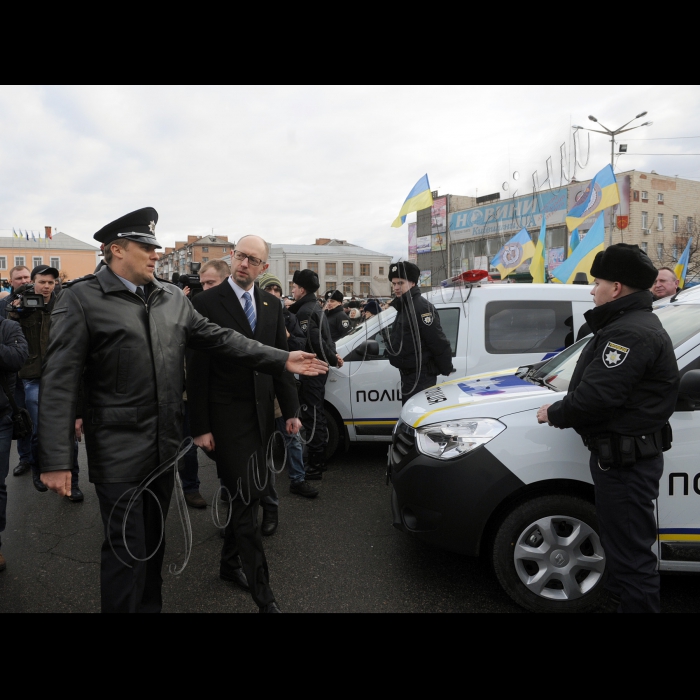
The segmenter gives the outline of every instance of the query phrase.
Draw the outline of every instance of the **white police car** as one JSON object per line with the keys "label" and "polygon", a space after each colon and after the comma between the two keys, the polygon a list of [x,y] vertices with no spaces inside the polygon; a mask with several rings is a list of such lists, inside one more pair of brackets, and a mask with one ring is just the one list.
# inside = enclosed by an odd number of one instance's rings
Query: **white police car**
{"label": "white police car", "polygon": [[[605,555],[598,535],[588,451],[574,430],[556,430],[536,422],[537,408],[557,401],[566,393],[578,356],[588,339],[583,339],[543,365],[508,373],[494,372],[447,382],[414,396],[404,407],[389,450],[389,472],[392,483],[392,508],[395,527],[436,546],[465,554],[489,556],[503,589],[519,604],[533,611],[587,611],[596,609],[604,599],[601,583],[605,574]],[[654,308],[671,338],[681,374],[681,395],[671,422],[674,436],[672,449],[667,453],[657,506],[658,540],[655,546],[660,571],[700,571],[700,323],[700,289],[692,289]]]}
{"label": "white police car", "polygon": [[[583,315],[593,304],[589,286],[541,284],[487,284],[433,291],[425,295],[438,310],[442,328],[451,344],[456,377],[540,361],[563,349],[569,333],[573,338],[584,321]],[[390,328],[397,312],[392,307],[357,328],[336,343],[337,351],[346,362],[342,368],[331,368],[325,391],[325,408],[329,430],[328,457],[335,451],[339,444],[363,441],[390,441],[392,431],[401,411],[400,374],[389,362],[391,349],[386,347],[381,330]]]}

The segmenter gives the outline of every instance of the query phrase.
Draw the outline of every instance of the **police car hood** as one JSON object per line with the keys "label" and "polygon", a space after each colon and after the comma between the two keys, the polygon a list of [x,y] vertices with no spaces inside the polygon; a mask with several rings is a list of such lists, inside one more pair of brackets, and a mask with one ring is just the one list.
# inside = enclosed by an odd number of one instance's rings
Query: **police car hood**
{"label": "police car hood", "polygon": [[546,403],[551,403],[559,399],[562,394],[542,386],[525,381],[516,376],[515,369],[470,376],[453,380],[420,392],[410,399],[403,408],[401,416],[402,420],[413,427],[417,427],[447,420],[476,417],[489,417],[498,418],[511,413],[535,409]]}

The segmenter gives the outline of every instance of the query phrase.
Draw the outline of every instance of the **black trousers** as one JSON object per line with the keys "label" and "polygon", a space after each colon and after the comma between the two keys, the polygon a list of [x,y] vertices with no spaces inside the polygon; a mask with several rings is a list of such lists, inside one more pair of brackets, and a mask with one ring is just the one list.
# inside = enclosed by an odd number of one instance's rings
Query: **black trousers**
{"label": "black trousers", "polygon": [[422,372],[418,375],[415,371],[410,373],[401,373],[401,384],[402,406],[414,395],[436,384],[437,379],[437,375],[433,375]]}
{"label": "black trousers", "polygon": [[[174,483],[173,471],[169,471],[154,481],[149,487],[157,499],[145,491],[138,497],[129,514],[126,525],[126,545],[133,556],[142,559],[156,552],[148,561],[136,561],[127,551],[122,533],[123,518],[134,488],[139,483],[95,484],[105,533],[101,554],[101,609],[103,613],[160,613],[162,606],[162,581],[161,572],[165,548],[165,536],[158,546],[168,511]],[[107,539],[110,532],[112,547]],[[112,546],[121,561],[115,556]]]}
{"label": "black trousers", "polygon": [[310,440],[307,446],[309,464],[313,466],[319,462],[322,462],[328,441],[328,431],[324,409],[325,386],[328,374],[313,377],[301,376],[300,381],[299,399],[301,407],[300,417],[305,433],[305,439]]}
{"label": "black trousers", "polygon": [[597,452],[591,452],[590,468],[595,488],[595,502],[600,528],[601,540],[606,556],[606,564],[609,574],[606,587],[621,600],[618,612],[660,612],[660,579],[657,569],[657,559],[652,549],[657,539],[657,524],[655,516],[655,502],[659,493],[659,482],[663,472],[663,454],[650,459],[639,460],[629,469],[613,467],[606,471],[600,470]]}

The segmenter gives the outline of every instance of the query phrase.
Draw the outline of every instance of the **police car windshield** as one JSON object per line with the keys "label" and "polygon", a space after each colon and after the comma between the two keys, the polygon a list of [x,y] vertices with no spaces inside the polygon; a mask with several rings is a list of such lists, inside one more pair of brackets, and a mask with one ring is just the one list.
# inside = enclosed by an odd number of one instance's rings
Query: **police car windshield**
{"label": "police car windshield", "polygon": [[[652,311],[658,316],[669,336],[675,349],[700,332],[700,305],[694,304],[678,304],[659,308]],[[542,383],[556,391],[567,391],[571,377],[581,352],[592,336],[588,336],[565,350],[535,372],[532,377],[535,382]]]}

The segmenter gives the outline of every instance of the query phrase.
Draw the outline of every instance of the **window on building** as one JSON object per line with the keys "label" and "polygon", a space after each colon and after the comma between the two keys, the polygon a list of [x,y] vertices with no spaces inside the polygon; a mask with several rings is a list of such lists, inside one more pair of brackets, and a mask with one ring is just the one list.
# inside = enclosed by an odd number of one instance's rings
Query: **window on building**
{"label": "window on building", "polygon": [[664,251],[664,247],[663,243],[657,243],[657,258],[660,262],[663,258]]}
{"label": "window on building", "polygon": [[7,258],[4,256],[0,256],[0,269],[5,270],[7,269]]}
{"label": "window on building", "polygon": [[346,277],[350,277],[354,276],[354,264],[345,262],[341,265],[343,265],[343,276]]}
{"label": "window on building", "polygon": [[318,261],[307,261],[307,269],[308,269],[317,274],[318,274],[319,270],[319,265]]}
{"label": "window on building", "polygon": [[203,246],[202,248],[202,252],[204,253],[208,253],[209,252],[209,248],[207,246]]}
{"label": "window on building", "polygon": [[360,285],[360,292],[361,296],[366,297],[368,297],[371,292],[370,289],[370,283],[366,282],[361,282]]}
{"label": "window on building", "polygon": [[633,201],[639,201],[639,191],[635,190],[633,192]]}
{"label": "window on building", "polygon": [[227,253],[227,247],[224,246],[222,249],[222,253]]}
{"label": "window on building", "polygon": [[644,191],[642,191],[641,194],[642,201],[648,201],[648,192]]}
{"label": "window on building", "polygon": [[379,275],[384,275],[384,268],[385,267],[381,266],[377,269],[379,270]]}
{"label": "window on building", "polygon": [[646,241],[645,241],[641,243],[641,248],[644,253],[648,253],[648,245]]}
{"label": "window on building", "polygon": [[203,257],[202,258],[202,262],[208,262],[209,260],[209,258],[205,256]]}
{"label": "window on building", "polygon": [[60,265],[60,258],[58,257],[51,257],[50,260],[50,266],[60,270],[61,266]]}
{"label": "window on building", "polygon": [[660,203],[664,203],[664,194],[660,192],[658,193],[657,194],[657,202]]}
{"label": "window on building", "polygon": [[658,215],[657,213],[657,230],[662,232],[663,228],[663,214],[659,213]]}
{"label": "window on building", "polygon": [[687,231],[688,233],[692,233],[694,228],[694,224],[693,217],[687,217]]}
{"label": "window on building", "polygon": [[343,292],[344,296],[348,296],[349,297],[353,296],[354,292],[353,283],[351,282],[344,282],[343,285]]}
{"label": "window on building", "polygon": [[335,276],[336,274],[336,263],[325,262],[325,274],[328,275]]}
{"label": "window on building", "polygon": [[641,215],[641,225],[642,229],[648,229],[648,212],[642,210]]}
{"label": "window on building", "polygon": [[25,264],[25,257],[23,256],[15,256],[15,266],[24,266]]}
{"label": "window on building", "polygon": [[288,273],[289,275],[293,275],[295,271],[299,271],[301,269],[301,265],[300,261],[289,261],[288,264]]}
{"label": "window on building", "polygon": [[678,247],[675,243],[672,248],[672,256],[674,261],[677,261],[678,259]]}
{"label": "window on building", "polygon": [[673,215],[672,224],[672,229],[675,234],[679,231],[679,216],[677,215]]}
{"label": "window on building", "polygon": [[39,266],[43,264],[43,259],[41,256],[37,256],[32,258],[32,266],[33,268]]}
{"label": "window on building", "polygon": [[367,263],[361,263],[360,266],[360,275],[363,276],[370,276],[371,274],[371,264]]}
{"label": "window on building", "polygon": [[336,290],[336,283],[333,281],[326,281],[326,291]]}

